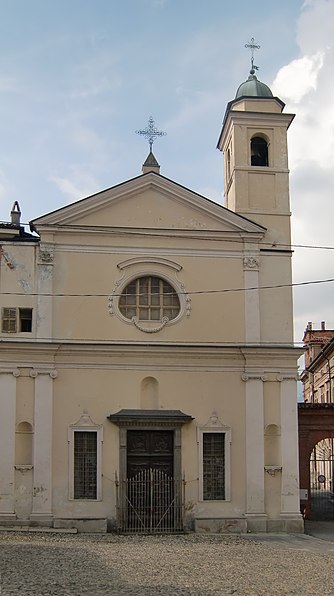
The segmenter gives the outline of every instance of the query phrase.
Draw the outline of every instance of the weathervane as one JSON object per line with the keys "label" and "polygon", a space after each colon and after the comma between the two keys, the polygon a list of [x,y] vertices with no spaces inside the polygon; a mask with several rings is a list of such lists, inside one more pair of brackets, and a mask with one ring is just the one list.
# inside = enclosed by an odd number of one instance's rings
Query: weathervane
{"label": "weathervane", "polygon": [[155,124],[153,119],[151,116],[148,121],[148,125],[145,129],[137,130],[136,133],[143,136],[147,138],[149,143],[150,151],[152,151],[152,149],[153,143],[156,137],[159,137],[164,136],[168,133],[161,131],[159,131],[156,127],[155,129]]}
{"label": "weathervane", "polygon": [[249,43],[245,44],[245,48],[250,49],[251,53],[251,69],[250,73],[255,75],[255,71],[258,70],[259,67],[255,65],[254,64],[254,54],[255,50],[260,49],[261,46],[260,45],[256,45],[255,42],[254,37],[252,37]]}

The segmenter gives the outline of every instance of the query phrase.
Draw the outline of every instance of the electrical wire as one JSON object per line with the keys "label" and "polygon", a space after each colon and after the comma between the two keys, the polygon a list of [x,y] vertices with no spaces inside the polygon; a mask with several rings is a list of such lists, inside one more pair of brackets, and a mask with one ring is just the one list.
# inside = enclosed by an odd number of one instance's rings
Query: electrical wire
{"label": "electrical wire", "polygon": [[[98,225],[84,225],[85,229],[90,230],[106,230],[113,231],[116,233],[122,233],[127,235],[152,236],[152,235],[156,236],[153,230],[142,230],[118,228],[114,226]],[[289,244],[276,242],[272,243],[262,242],[258,246],[267,246],[274,249],[279,247],[288,250],[292,248],[299,248],[323,250],[334,250],[334,246],[301,244]],[[82,226],[71,225],[67,224],[57,224],[57,228],[72,229],[82,229]],[[187,239],[192,239],[208,241],[217,241],[217,238],[201,238],[197,236],[186,235]],[[163,234],[159,233],[159,237],[173,238],[175,237],[167,233]],[[232,239],[227,239],[227,242],[240,242],[240,239],[230,238]],[[191,232],[187,229],[175,229],[176,232]],[[220,230],[200,230],[203,232],[220,232]],[[29,222],[21,224],[29,226]],[[39,225],[40,228],[43,228],[43,225]]]}
{"label": "electrical wire", "polygon": [[[243,292],[263,290],[298,287],[302,286],[324,284],[334,282],[334,278],[330,278],[326,279],[300,282],[288,284],[279,284],[264,286],[257,286],[246,288],[242,287],[238,288],[227,288],[212,290],[198,290],[182,292],[178,291],[171,293],[164,293],[165,296],[171,296],[176,294],[180,296],[184,296],[206,294],[237,292]],[[32,296],[59,297],[120,297],[123,293],[107,293],[109,294],[101,293],[102,294],[84,293],[79,294],[77,293],[44,293],[34,292],[30,293],[16,292],[1,292],[1,295]],[[141,296],[146,295],[146,293],[134,293],[130,296]]]}

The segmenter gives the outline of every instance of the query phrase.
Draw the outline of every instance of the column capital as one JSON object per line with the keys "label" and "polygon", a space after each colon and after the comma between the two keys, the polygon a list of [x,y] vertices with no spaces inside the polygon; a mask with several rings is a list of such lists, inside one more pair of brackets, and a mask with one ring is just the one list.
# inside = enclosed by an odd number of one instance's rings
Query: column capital
{"label": "column capital", "polygon": [[19,377],[20,375],[21,374],[19,369],[17,368],[0,368],[0,374],[10,374],[14,376],[15,377]]}
{"label": "column capital", "polygon": [[54,369],[33,369],[29,372],[29,376],[33,378],[35,378],[39,375],[49,375],[51,379],[56,379],[58,375],[58,371]]}
{"label": "column capital", "polygon": [[278,382],[287,381],[298,381],[299,379],[299,377],[297,373],[279,373],[278,375],[277,373],[276,379]]}
{"label": "column capital", "polygon": [[246,382],[252,380],[260,380],[264,382],[268,380],[268,376],[264,374],[258,373],[245,373],[241,375],[241,377],[242,381]]}

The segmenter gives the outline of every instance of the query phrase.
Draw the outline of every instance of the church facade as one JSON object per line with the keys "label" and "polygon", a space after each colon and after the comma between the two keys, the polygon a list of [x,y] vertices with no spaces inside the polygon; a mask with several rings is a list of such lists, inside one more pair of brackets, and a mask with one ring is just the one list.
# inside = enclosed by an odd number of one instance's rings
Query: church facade
{"label": "church facade", "polygon": [[297,360],[301,353],[293,347],[289,185],[287,153],[287,130],[294,116],[283,112],[284,105],[253,73],[239,88],[235,99],[228,104],[217,148],[224,154],[225,182],[225,208],[161,175],[158,164],[151,152],[140,176],[31,221],[32,234],[25,233],[19,222],[19,205],[14,205],[11,223],[1,225],[0,442],[0,525],[42,525],[92,531],[179,531],[183,529],[220,532],[304,531],[299,508],[297,433]]}

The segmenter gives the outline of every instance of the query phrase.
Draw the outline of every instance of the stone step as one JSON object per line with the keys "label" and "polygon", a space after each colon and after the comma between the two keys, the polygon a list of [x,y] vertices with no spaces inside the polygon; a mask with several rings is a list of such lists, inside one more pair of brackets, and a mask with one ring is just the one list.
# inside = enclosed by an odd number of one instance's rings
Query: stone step
{"label": "stone step", "polygon": [[0,532],[17,532],[40,533],[47,533],[51,534],[55,533],[60,534],[77,534],[78,532],[76,528],[62,528],[42,527],[22,525],[16,525],[14,526],[0,526]]}

